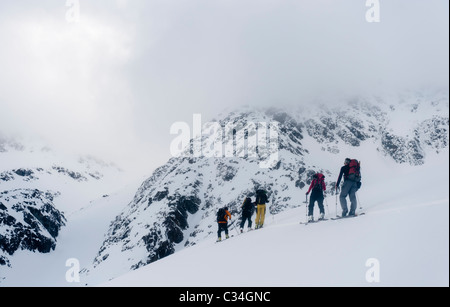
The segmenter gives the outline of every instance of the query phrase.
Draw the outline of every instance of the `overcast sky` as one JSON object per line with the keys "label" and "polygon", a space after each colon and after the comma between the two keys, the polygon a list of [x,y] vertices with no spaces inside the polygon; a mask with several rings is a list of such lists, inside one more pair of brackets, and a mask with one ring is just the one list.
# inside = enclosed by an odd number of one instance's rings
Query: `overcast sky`
{"label": "overcast sky", "polygon": [[66,0],[1,0],[0,5],[0,132],[40,136],[52,143],[74,150],[92,153],[106,160],[112,160],[126,168],[138,165],[147,170],[163,164],[170,158],[169,146],[174,137],[169,134],[170,125],[177,121],[192,122],[192,113],[201,113],[206,121],[227,108],[245,104],[262,106],[308,103],[308,99],[319,93],[345,92],[350,94],[384,88],[417,88],[423,86],[449,86],[449,0],[380,0],[380,23],[369,23],[366,19],[366,0],[79,0],[79,20],[74,22],[76,6],[66,6]]}

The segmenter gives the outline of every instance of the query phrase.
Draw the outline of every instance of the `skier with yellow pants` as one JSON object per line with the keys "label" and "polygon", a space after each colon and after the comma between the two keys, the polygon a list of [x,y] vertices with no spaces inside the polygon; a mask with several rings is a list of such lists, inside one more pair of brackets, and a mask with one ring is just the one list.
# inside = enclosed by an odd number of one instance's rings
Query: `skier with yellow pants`
{"label": "skier with yellow pants", "polygon": [[263,190],[257,190],[256,193],[256,200],[257,210],[255,222],[255,229],[258,229],[263,227],[265,218],[266,210],[266,204],[268,201],[267,192]]}

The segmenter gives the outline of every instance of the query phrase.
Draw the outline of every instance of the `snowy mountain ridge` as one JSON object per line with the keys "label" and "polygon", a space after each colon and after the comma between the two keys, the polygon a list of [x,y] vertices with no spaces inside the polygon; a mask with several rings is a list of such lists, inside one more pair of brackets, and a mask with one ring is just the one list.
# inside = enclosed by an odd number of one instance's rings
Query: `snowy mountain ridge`
{"label": "snowy mountain ridge", "polygon": [[[268,220],[282,212],[301,207],[313,173],[319,171],[325,174],[328,196],[334,195],[333,188],[340,168],[345,158],[350,157],[362,160],[363,174],[363,188],[371,189],[379,184],[380,178],[394,168],[414,168],[425,164],[429,156],[443,155],[448,149],[449,104],[447,93],[430,96],[418,95],[382,98],[354,98],[338,105],[315,103],[308,107],[286,110],[273,108],[256,110],[242,109],[223,115],[217,121],[223,127],[232,122],[237,127],[249,127],[249,123],[262,122],[277,122],[279,126],[278,143],[278,162],[269,169],[260,168],[258,163],[261,157],[238,156],[217,158],[186,156],[171,159],[155,171],[151,177],[144,181],[131,202],[111,223],[103,243],[92,265],[84,268],[81,273],[85,279],[99,282],[99,275],[105,280],[142,267],[216,236],[215,214],[218,208],[227,205],[234,217],[240,216],[240,205],[246,196],[254,197],[256,189],[263,188],[269,191]],[[246,150],[247,139],[251,132],[236,133],[234,152],[238,153]],[[217,134],[205,134],[201,144],[207,148],[212,148],[225,139],[216,140]],[[197,143],[193,139],[192,146]],[[196,150],[191,147],[188,151]]]}
{"label": "snowy mountain ridge", "polygon": [[0,136],[0,266],[11,267],[10,260],[18,250],[27,250],[40,253],[49,253],[55,250],[61,229],[67,225],[69,216],[88,205],[91,200],[105,195],[109,190],[108,186],[117,179],[121,172],[115,165],[109,164],[90,156],[81,156],[58,152],[39,142],[24,143],[16,139]]}

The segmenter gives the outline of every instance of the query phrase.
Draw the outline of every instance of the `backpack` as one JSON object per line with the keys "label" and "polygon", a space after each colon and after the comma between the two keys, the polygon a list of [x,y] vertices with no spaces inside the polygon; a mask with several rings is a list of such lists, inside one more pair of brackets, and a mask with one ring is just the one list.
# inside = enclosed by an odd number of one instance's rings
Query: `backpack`
{"label": "backpack", "polygon": [[243,212],[248,214],[251,215],[252,215],[254,210],[254,206],[251,200],[251,198],[246,198],[243,205]]}
{"label": "backpack", "polygon": [[354,159],[352,159],[348,165],[349,165],[349,171],[347,179],[352,181],[359,182],[361,181],[360,163],[358,160]]}
{"label": "backpack", "polygon": [[220,208],[218,211],[217,216],[217,222],[224,222],[226,221],[225,217],[226,213],[224,208]]}
{"label": "backpack", "polygon": [[316,173],[313,177],[315,181],[315,183],[312,190],[321,191],[323,190],[323,186],[325,177],[322,173]]}
{"label": "backpack", "polygon": [[266,204],[268,200],[266,193],[266,191],[262,190],[257,190],[256,193],[256,203],[259,204]]}

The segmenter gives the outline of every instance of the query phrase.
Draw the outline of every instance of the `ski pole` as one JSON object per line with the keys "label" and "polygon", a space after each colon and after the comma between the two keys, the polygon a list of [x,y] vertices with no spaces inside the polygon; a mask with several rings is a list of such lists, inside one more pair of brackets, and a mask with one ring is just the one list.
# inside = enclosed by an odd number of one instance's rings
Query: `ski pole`
{"label": "ski pole", "polygon": [[308,194],[306,194],[305,207],[305,213],[306,223],[308,223]]}
{"label": "ski pole", "polygon": [[335,188],[336,200],[336,204],[335,211],[336,217],[338,216],[337,212],[338,200],[338,188],[337,184]]}
{"label": "ski pole", "polygon": [[235,225],[234,229],[236,230],[237,235],[239,235],[240,234],[237,228],[239,226]]}
{"label": "ski pole", "polygon": [[357,198],[357,202],[360,207],[361,210],[363,208],[358,196],[357,192],[355,192],[356,198]]}
{"label": "ski pole", "polygon": [[[270,214],[271,212],[272,218],[272,224],[275,224],[274,217],[273,213],[269,210]],[[271,208],[274,203],[274,193],[272,196],[272,201],[270,207]]]}
{"label": "ski pole", "polygon": [[238,226],[235,225],[235,221],[233,218],[233,220],[230,224],[229,226],[228,224],[228,228],[229,228],[234,225],[236,227],[232,227],[236,230],[237,234],[239,234],[236,228]]}

